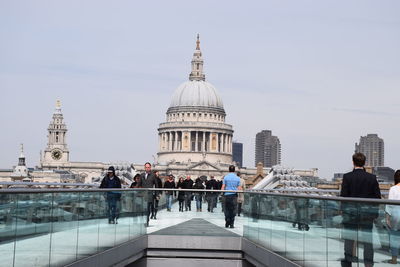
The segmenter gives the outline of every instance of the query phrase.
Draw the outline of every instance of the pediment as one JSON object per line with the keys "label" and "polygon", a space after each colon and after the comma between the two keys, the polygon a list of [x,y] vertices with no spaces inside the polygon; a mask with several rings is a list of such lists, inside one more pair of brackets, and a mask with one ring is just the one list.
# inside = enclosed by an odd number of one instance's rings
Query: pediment
{"label": "pediment", "polygon": [[198,163],[195,163],[188,168],[190,170],[208,170],[217,171],[221,171],[221,169],[207,161],[202,161]]}

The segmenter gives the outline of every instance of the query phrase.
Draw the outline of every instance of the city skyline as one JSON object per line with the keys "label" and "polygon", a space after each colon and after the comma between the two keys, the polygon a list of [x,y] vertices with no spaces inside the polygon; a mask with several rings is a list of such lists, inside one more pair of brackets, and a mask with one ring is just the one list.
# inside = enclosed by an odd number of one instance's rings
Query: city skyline
{"label": "city skyline", "polygon": [[[313,3],[313,9],[308,8],[311,2],[287,3],[260,2],[251,7],[232,3],[228,13],[224,12],[227,5],[205,1],[201,7],[187,3],[159,3],[161,13],[145,3],[138,5],[126,2],[116,5],[93,1],[81,5],[63,2],[40,1],[22,6],[9,0],[0,3],[0,33],[6,41],[0,43],[0,89],[1,93],[0,122],[4,126],[1,136],[0,168],[9,168],[17,163],[20,143],[24,143],[27,166],[39,165],[39,151],[46,148],[46,130],[54,109],[54,101],[60,98],[68,130],[68,142],[72,161],[126,161],[138,163],[149,161],[157,152],[157,125],[163,120],[174,89],[186,80],[190,69],[187,63],[191,59],[195,34],[200,33],[205,61],[204,71],[221,95],[227,115],[227,122],[233,125],[234,139],[244,144],[244,166],[253,166],[255,134],[262,129],[271,129],[285,146],[282,152],[282,165],[298,168],[319,168],[321,177],[330,179],[334,172],[344,172],[351,169],[351,156],[359,136],[374,132],[385,140],[385,165],[397,169],[396,153],[400,148],[395,131],[395,121],[400,111],[395,99],[399,98],[400,73],[398,46],[400,42],[397,32],[400,24],[397,14],[400,4],[394,1],[379,3],[368,1]],[[203,14],[207,14],[208,20],[203,20]],[[91,16],[85,15],[95,9]],[[249,17],[244,11],[254,15]]]}

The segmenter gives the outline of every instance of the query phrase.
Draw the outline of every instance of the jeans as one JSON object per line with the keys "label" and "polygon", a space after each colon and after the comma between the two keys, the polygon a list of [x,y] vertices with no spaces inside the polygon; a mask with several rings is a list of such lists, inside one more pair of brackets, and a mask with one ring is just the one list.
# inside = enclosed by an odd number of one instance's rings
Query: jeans
{"label": "jeans", "polygon": [[400,230],[390,230],[390,245],[391,255],[395,257],[397,257],[399,253],[400,237]]}
{"label": "jeans", "polygon": [[202,195],[195,195],[196,202],[196,206],[197,210],[202,209]]}
{"label": "jeans", "polygon": [[166,197],[166,201],[167,209],[170,210],[171,210],[172,204],[173,195],[171,194],[167,194]]}
{"label": "jeans", "polygon": [[116,194],[110,193],[109,192],[107,196],[107,200],[108,208],[107,213],[109,221],[110,222],[116,220],[118,217],[117,201],[118,201],[120,197],[121,196]]}
{"label": "jeans", "polygon": [[226,225],[234,226],[234,219],[236,214],[237,200],[237,195],[235,194],[233,195],[225,195],[224,197],[225,199],[224,204],[225,202],[225,207],[224,209]]}

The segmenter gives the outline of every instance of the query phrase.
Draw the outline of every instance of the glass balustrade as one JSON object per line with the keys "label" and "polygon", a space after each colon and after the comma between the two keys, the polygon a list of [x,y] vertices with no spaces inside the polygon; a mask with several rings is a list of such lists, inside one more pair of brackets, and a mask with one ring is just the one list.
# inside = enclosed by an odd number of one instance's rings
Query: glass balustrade
{"label": "glass balustrade", "polygon": [[107,197],[108,192],[100,191],[63,191],[58,190],[42,192],[38,190],[32,190],[27,193],[21,191],[11,192],[9,189],[7,193],[0,191],[0,253],[1,257],[0,266],[61,266],[103,251],[145,234],[145,206],[142,191],[125,190],[114,192],[120,195],[120,200],[117,201],[117,224],[110,224],[107,215],[108,206]]}
{"label": "glass balustrade", "polygon": [[[363,200],[339,198],[335,198],[265,193],[246,193],[244,209],[247,216],[247,221],[244,225],[243,236],[257,244],[303,266],[352,266],[363,266],[374,261],[374,266],[390,266],[387,261],[391,259],[390,246],[391,239],[394,246],[399,231],[391,232],[387,222],[387,208],[394,209],[393,215],[400,209],[399,202],[393,201],[389,204],[386,200]],[[392,218],[396,223],[399,218]]]}
{"label": "glass balustrade", "polygon": [[[362,266],[373,259],[375,266],[390,266],[387,262],[391,257],[390,248],[398,246],[400,219],[395,217],[400,213],[399,203],[395,201],[357,199],[276,193],[245,192],[242,215],[235,217],[235,228],[225,228],[224,213],[224,198],[220,191],[172,190],[143,190],[131,189],[111,191],[120,195],[116,203],[118,214],[117,224],[109,223],[108,214],[109,204],[106,190],[28,190],[0,190],[0,253],[1,257],[0,266],[61,266],[101,252],[146,234],[154,235],[225,236],[242,236],[260,246],[303,266],[340,266],[352,262],[354,266]],[[148,204],[158,202],[156,218],[151,218],[151,209],[157,207]],[[172,194],[172,208],[167,210],[167,194]],[[179,193],[184,196],[181,210],[179,204]],[[388,218],[386,211],[394,215]],[[147,227],[147,213],[150,218]]]}

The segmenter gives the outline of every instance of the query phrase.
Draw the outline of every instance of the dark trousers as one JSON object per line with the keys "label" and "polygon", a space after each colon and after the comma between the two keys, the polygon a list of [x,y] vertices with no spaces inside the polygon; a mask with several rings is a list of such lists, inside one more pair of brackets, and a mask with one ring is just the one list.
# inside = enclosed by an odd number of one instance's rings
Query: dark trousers
{"label": "dark trousers", "polygon": [[109,221],[110,222],[115,220],[119,217],[118,216],[117,202],[119,198],[116,196],[112,194],[110,194],[107,196],[107,200],[108,208],[107,213]]}
{"label": "dark trousers", "polygon": [[364,247],[364,253],[363,257],[365,262],[363,263],[373,265],[373,256],[374,258],[373,245],[372,234],[373,222],[365,222],[358,224],[353,224],[343,223],[344,229],[348,233],[343,237],[345,238],[344,243],[344,251],[345,259],[340,263],[344,267],[351,267],[352,261],[356,257],[353,254],[353,250],[354,242],[357,240],[358,243],[363,243]]}
{"label": "dark trousers", "polygon": [[179,211],[183,211],[184,205],[184,200],[183,199],[179,199]]}
{"label": "dark trousers", "polygon": [[151,209],[152,211],[153,202],[151,201],[147,203],[147,225],[149,224]]}
{"label": "dark trousers", "polygon": [[190,192],[185,192],[185,210],[191,210],[191,201],[192,193]]}
{"label": "dark trousers", "polygon": [[237,200],[237,196],[236,194],[234,195],[225,195],[224,197],[225,199],[224,204],[225,202],[224,214],[225,212],[225,220],[227,225],[234,225],[234,219],[236,214]]}
{"label": "dark trousers", "polygon": [[239,216],[240,216],[242,209],[242,203],[241,202],[237,204],[239,205],[237,206],[238,210],[237,212]]}
{"label": "dark trousers", "polygon": [[156,217],[158,210],[158,208],[159,200],[158,200],[155,198],[154,197],[151,207],[151,215],[152,217]]}
{"label": "dark trousers", "polygon": [[211,194],[207,196],[208,206],[207,210],[211,212],[213,212],[213,209],[216,207],[217,195],[216,195],[212,193]]}

